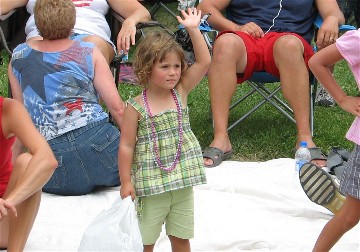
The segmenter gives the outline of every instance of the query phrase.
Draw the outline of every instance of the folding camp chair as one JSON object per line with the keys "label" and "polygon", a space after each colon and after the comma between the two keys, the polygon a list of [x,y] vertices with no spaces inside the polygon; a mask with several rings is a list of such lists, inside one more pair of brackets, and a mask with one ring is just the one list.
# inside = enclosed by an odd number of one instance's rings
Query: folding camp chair
{"label": "folding camp chair", "polygon": [[177,14],[170,8],[167,5],[167,4],[180,1],[184,2],[182,8],[182,9],[186,9],[188,7],[192,7],[199,1],[195,0],[148,0],[146,1],[154,5],[151,7],[149,12],[150,12],[152,19],[156,20],[156,15],[158,11],[162,9],[173,17],[176,18]]}
{"label": "folding camp chair", "polygon": [[[234,109],[238,105],[245,101],[248,98],[258,93],[262,99],[254,106],[246,112],[238,119],[234,122],[230,123],[227,130],[229,131],[239,124],[257,110],[263,105],[267,103],[271,104],[273,106],[292,122],[296,123],[293,115],[293,111],[287,103],[282,98],[279,91],[281,90],[280,79],[266,72],[255,72],[250,79],[249,78],[246,82],[250,88],[250,91],[249,91],[235,100],[230,106],[230,110]],[[317,81],[311,72],[309,73],[310,78],[309,80],[310,86],[310,128],[313,135],[314,129],[314,104],[317,86]],[[344,25],[339,27],[340,31],[345,31],[349,30],[356,29],[354,26]],[[320,16],[318,16],[315,21],[314,25],[318,28],[321,26],[322,20]],[[315,52],[317,47],[314,47]],[[268,86],[271,85],[272,87]]]}
{"label": "folding camp chair", "polygon": [[[116,45],[117,35],[121,28],[121,26],[125,19],[120,15],[114,11],[110,10],[107,16],[107,19],[109,24],[111,28],[111,39]],[[123,60],[128,56],[124,54],[118,54],[120,55],[116,55],[110,65],[111,66],[115,81],[116,85],[120,84],[119,83],[119,79],[121,67],[121,64],[126,63],[127,63],[127,60]],[[163,28],[162,24],[160,22],[156,21],[149,21],[147,22],[141,22],[137,24],[136,29],[137,27],[136,34],[136,41],[138,41],[142,38],[145,37],[146,31],[144,31],[148,28],[156,27],[160,27]]]}
{"label": "folding camp chair", "polygon": [[[0,50],[4,50],[10,59],[13,50],[18,44],[24,41],[26,36],[25,33],[25,28],[26,20],[28,19],[29,15],[24,7],[17,10],[14,10],[5,15],[0,15]],[[11,89],[9,84],[8,87],[8,96],[11,97]],[[0,64],[3,64],[3,54],[0,57]]]}
{"label": "folding camp chair", "polygon": [[166,4],[174,2],[177,2],[177,0],[164,0],[162,1],[158,0],[154,1],[152,0],[148,0],[149,3],[153,4],[149,11],[152,18],[152,19],[156,20],[156,15],[158,11],[162,9],[163,10],[169,14],[173,17],[176,18],[177,14],[172,11]]}

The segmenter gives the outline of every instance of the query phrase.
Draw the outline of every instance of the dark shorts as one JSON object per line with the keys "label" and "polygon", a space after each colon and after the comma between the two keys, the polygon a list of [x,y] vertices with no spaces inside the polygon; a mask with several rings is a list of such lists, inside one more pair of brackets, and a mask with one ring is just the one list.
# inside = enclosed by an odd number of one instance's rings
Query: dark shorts
{"label": "dark shorts", "polygon": [[297,37],[302,41],[304,48],[304,58],[307,68],[308,66],[308,61],[314,53],[313,49],[310,44],[299,35],[294,33],[284,32],[270,32],[266,34],[261,38],[255,38],[243,32],[237,31],[224,31],[219,34],[217,38],[222,35],[226,33],[233,33],[239,36],[243,41],[246,47],[247,53],[247,64],[244,73],[238,75],[237,82],[241,83],[245,81],[251,77],[254,72],[265,71],[279,78],[279,71],[274,61],[273,54],[273,46],[278,38],[284,35],[293,35]]}

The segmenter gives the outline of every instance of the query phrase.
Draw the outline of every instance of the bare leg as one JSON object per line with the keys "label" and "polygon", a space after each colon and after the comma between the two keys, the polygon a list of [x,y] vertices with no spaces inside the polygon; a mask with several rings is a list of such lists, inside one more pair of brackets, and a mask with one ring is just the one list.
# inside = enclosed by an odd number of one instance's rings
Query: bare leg
{"label": "bare leg", "polygon": [[[28,237],[36,217],[40,203],[41,195],[41,191],[38,191],[20,204],[16,206],[18,216],[14,217],[11,213],[5,220],[0,222],[1,239],[0,240],[0,247],[7,247],[7,251],[23,251]],[[17,183],[25,173],[25,169],[26,169],[32,157],[32,155],[28,153],[24,153],[17,158],[14,166],[4,199],[6,199],[7,194],[15,188]]]}
{"label": "bare leg", "polygon": [[290,35],[286,35],[279,38],[274,45],[274,59],[280,73],[280,79],[283,93],[293,109],[298,133],[296,146],[298,146],[301,141],[306,141],[309,147],[314,147],[315,145],[312,138],[310,127],[310,112],[309,79],[309,75],[303,57],[304,48],[301,42],[297,37]]}
{"label": "bare leg", "polygon": [[344,234],[358,224],[360,219],[360,200],[352,197],[348,195],[344,204],[337,215],[336,215],[327,223],[317,239],[315,246],[313,250],[314,252],[319,251],[329,251]]}
{"label": "bare leg", "polygon": [[155,244],[151,244],[153,245],[144,245],[144,252],[153,252]]}
{"label": "bare leg", "polygon": [[169,237],[171,244],[172,248],[172,252],[191,252],[190,243],[188,239],[181,239],[173,236],[169,236]]}
{"label": "bare leg", "polygon": [[[240,73],[244,72],[247,60],[246,57],[246,48],[241,38],[234,34],[228,33],[230,34],[225,34],[219,37],[215,42],[212,61],[208,74],[209,78],[209,85],[212,115],[214,122],[214,138],[210,146],[219,148],[224,152],[230,151],[232,148],[230,140],[227,132],[229,112],[229,107],[237,86],[237,79],[236,72]],[[214,162],[209,159],[204,159],[205,165],[210,165]]]}
{"label": "bare leg", "polygon": [[94,43],[102,53],[109,64],[110,64],[114,57],[115,53],[113,47],[106,41],[100,37],[93,35],[92,35],[85,37],[83,40],[85,41]]}

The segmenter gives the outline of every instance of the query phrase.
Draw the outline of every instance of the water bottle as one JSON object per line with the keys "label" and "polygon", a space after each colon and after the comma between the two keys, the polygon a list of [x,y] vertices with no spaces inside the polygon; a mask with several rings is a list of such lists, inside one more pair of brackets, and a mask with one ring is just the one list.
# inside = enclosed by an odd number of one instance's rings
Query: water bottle
{"label": "water bottle", "polygon": [[300,143],[300,147],[298,149],[295,154],[295,168],[293,178],[293,184],[294,188],[298,187],[299,185],[299,172],[301,168],[305,163],[310,162],[311,158],[311,156],[310,152],[307,148],[307,142],[304,142],[304,141]]}
{"label": "water bottle", "polygon": [[310,152],[307,148],[307,142],[302,141],[301,143],[300,141],[300,146],[296,152],[295,155],[295,172],[297,172],[298,173],[302,165],[306,163],[306,162],[310,162],[311,158],[311,156]]}

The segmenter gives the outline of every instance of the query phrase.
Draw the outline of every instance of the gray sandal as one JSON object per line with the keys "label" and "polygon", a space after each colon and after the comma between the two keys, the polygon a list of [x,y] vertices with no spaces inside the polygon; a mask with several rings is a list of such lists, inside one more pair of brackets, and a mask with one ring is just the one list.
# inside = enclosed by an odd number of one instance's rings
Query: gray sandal
{"label": "gray sandal", "polygon": [[233,151],[231,150],[227,152],[224,153],[221,149],[214,147],[207,147],[203,150],[202,155],[203,153],[203,158],[207,158],[212,160],[214,164],[210,165],[205,165],[205,167],[212,168],[210,167],[215,167],[221,164],[223,160],[224,161],[230,159],[233,153]]}

